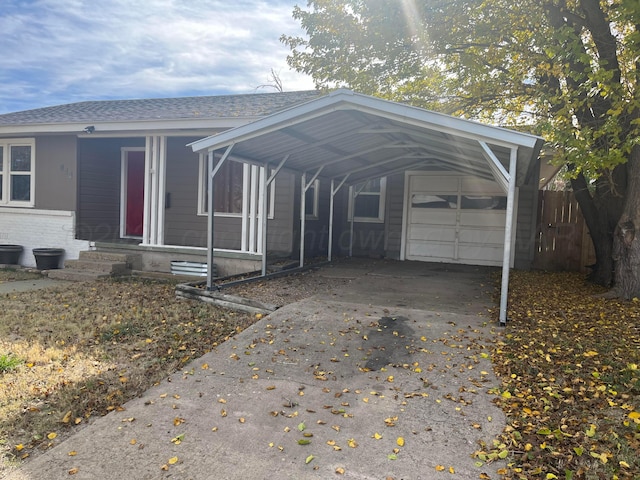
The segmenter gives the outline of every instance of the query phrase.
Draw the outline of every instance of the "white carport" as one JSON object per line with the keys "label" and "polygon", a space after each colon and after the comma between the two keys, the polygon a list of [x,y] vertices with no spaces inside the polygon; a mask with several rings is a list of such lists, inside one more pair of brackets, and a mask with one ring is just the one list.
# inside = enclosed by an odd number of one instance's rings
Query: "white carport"
{"label": "white carport", "polygon": [[[263,276],[266,272],[267,188],[282,168],[301,173],[302,182],[300,266],[304,263],[305,191],[320,177],[331,181],[328,259],[331,260],[334,197],[341,188],[360,184],[365,181],[405,171],[454,172],[497,182],[507,196],[501,290],[500,321],[506,323],[507,296],[514,223],[514,205],[517,186],[523,185],[528,177],[536,173],[538,155],[543,142],[540,137],[445,115],[340,89],[329,94],[250,123],[192,143],[192,150],[208,154],[210,193],[217,170],[227,158],[264,167],[272,174],[263,176],[259,200],[263,263]],[[208,271],[212,273],[213,255],[213,205],[209,207]],[[208,289],[212,288],[211,274],[208,279]]]}

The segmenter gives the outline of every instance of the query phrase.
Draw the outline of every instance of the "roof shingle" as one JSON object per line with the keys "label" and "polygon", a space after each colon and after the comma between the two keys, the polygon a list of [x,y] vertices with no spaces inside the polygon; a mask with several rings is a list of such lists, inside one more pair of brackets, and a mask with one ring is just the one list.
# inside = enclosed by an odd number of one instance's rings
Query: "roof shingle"
{"label": "roof shingle", "polygon": [[231,95],[121,100],[87,101],[9,113],[0,115],[0,126],[48,124],[86,122],[105,122],[157,120],[200,119],[265,116],[306,101],[312,100],[321,94],[316,91],[297,91],[270,93]]}

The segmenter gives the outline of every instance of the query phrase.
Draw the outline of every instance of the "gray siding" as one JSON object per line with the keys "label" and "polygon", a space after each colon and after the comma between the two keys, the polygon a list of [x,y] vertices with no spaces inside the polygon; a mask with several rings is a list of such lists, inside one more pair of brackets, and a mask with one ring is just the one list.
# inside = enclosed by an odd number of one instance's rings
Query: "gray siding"
{"label": "gray siding", "polygon": [[77,138],[73,136],[45,136],[36,138],[35,181],[35,207],[41,209],[75,211],[77,203],[77,194],[76,183],[78,178],[77,163]]}
{"label": "gray siding", "polygon": [[78,164],[79,168],[78,183],[78,199],[77,236],[81,239],[95,241],[113,241],[120,239],[120,220],[121,148],[125,146],[132,147],[139,147],[144,146],[144,138],[116,139],[98,139],[79,139],[78,144]]}
{"label": "gray siding", "polygon": [[[167,245],[203,247],[207,245],[207,216],[197,216],[198,200],[198,174],[199,164],[198,155],[185,145],[191,141],[195,141],[195,138],[167,138],[166,184],[165,185],[168,202],[168,206],[165,210],[165,236],[164,240]],[[216,229],[220,225],[216,224]]]}
{"label": "gray siding", "polygon": [[[198,215],[198,196],[199,164],[198,155],[185,145],[198,138],[172,137],[167,140],[167,171],[166,190],[170,204],[165,211],[165,244],[169,245],[207,247],[207,215]],[[287,254],[291,253],[293,203],[291,199],[293,186],[291,174],[281,172],[276,179],[276,188],[274,218],[268,221],[267,232],[267,251]],[[241,218],[216,215],[214,219],[214,247],[228,249],[241,249]]]}
{"label": "gray siding", "polygon": [[527,183],[519,188],[518,216],[516,223],[516,236],[514,258],[514,268],[521,270],[531,270],[535,252],[535,237],[537,229],[537,213],[539,188],[539,160],[538,167],[534,169],[533,173],[528,180]]}
{"label": "gray siding", "polygon": [[268,252],[286,256],[291,254],[293,247],[294,232],[293,230],[295,206],[295,188],[294,184],[295,178],[293,174],[286,172],[280,172],[275,180],[275,196],[274,215],[273,219],[268,220],[267,233],[267,248]]}

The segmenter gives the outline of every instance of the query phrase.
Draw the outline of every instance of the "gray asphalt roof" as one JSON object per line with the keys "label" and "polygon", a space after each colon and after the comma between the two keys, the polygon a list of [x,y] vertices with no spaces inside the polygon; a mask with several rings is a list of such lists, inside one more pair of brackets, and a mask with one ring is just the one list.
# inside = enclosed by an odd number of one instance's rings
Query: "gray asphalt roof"
{"label": "gray asphalt roof", "polygon": [[294,92],[283,92],[252,94],[166,98],[121,100],[87,101],[22,111],[0,115],[0,125],[28,125],[84,122],[160,120],[263,116],[274,113],[299,103],[308,101],[321,95],[316,91],[298,91]]}

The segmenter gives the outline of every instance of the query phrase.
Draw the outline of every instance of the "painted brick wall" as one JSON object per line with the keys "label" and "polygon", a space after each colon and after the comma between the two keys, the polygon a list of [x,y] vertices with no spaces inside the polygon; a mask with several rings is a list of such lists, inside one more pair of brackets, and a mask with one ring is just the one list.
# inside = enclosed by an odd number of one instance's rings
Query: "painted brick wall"
{"label": "painted brick wall", "polygon": [[65,252],[64,259],[77,259],[80,251],[89,249],[89,241],[75,240],[75,212],[69,211],[43,210],[37,210],[17,208],[0,208],[0,244],[15,244],[25,247],[19,263],[25,266],[36,266],[35,259],[31,250],[35,248],[63,248]]}

